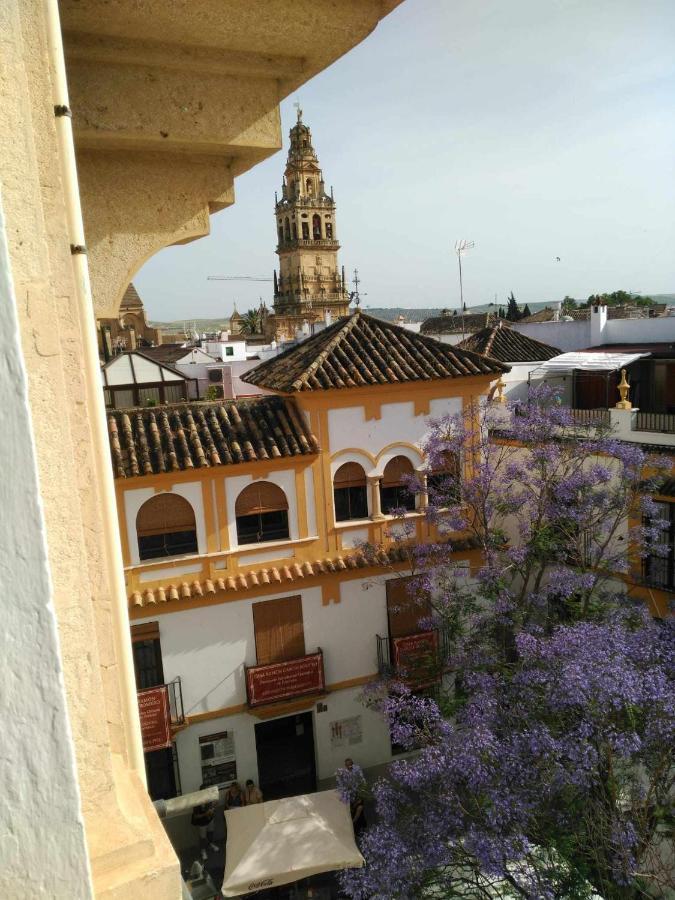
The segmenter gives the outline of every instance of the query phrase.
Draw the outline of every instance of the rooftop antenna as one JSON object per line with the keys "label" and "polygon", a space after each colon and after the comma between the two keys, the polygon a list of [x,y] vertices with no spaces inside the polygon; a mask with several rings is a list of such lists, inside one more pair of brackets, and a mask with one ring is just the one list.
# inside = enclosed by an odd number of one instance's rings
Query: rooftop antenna
{"label": "rooftop antenna", "polygon": [[462,256],[469,250],[475,246],[475,242],[464,239],[456,240],[455,247],[455,253],[457,254],[459,270],[460,299],[462,323],[462,340],[465,340],[465,328],[464,311],[463,290],[462,267]]}

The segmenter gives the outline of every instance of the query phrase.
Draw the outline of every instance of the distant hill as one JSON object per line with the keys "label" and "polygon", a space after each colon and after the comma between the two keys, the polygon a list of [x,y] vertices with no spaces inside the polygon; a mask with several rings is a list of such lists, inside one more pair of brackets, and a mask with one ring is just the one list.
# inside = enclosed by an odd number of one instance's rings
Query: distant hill
{"label": "distant hill", "polygon": [[[373,307],[363,306],[366,313],[382,320],[393,322],[402,314],[408,322],[420,322],[432,317],[441,315],[444,308],[452,312],[453,307],[419,308],[389,307]],[[194,329],[199,332],[211,332],[225,330],[229,327],[229,316],[215,318],[207,318],[183,319],[166,322],[152,321],[150,326],[160,328],[167,332],[182,333],[185,326],[190,330]],[[476,313],[497,310],[501,304],[506,309],[506,303],[498,304],[491,302],[478,305],[467,307],[467,312]],[[666,294],[647,294],[657,303],[675,304],[675,292]],[[550,305],[557,301],[548,300],[527,302],[531,313]],[[578,304],[584,303],[587,298],[577,299]]]}

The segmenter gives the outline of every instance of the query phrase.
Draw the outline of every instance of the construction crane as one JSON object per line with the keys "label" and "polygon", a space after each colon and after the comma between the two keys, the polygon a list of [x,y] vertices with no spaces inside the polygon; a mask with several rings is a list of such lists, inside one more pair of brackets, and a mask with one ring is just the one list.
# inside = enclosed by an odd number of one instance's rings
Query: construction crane
{"label": "construction crane", "polygon": [[262,282],[272,282],[274,278],[270,277],[247,275],[212,275],[207,276],[207,280],[226,281],[239,281]]}

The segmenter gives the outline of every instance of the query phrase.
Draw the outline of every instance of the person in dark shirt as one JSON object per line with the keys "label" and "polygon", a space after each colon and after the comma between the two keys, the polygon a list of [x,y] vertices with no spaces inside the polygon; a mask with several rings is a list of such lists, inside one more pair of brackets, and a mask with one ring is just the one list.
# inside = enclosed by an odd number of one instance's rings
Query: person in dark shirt
{"label": "person in dark shirt", "polygon": [[[200,848],[202,860],[206,861],[208,857],[208,848],[216,852],[219,848],[214,841],[214,820],[216,803],[212,802],[194,806],[191,822],[197,828],[199,836]],[[209,785],[201,784],[199,790],[203,790]]]}
{"label": "person in dark shirt", "polygon": [[236,781],[231,783],[225,796],[225,810],[241,807],[246,805],[246,800],[239,784]]}

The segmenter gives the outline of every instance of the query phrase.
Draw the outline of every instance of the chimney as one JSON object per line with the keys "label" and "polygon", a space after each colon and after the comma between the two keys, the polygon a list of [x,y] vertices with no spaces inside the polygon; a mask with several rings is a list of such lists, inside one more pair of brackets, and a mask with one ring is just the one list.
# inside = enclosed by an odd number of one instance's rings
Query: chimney
{"label": "chimney", "polygon": [[603,345],[605,342],[605,333],[608,316],[608,310],[606,305],[594,304],[591,308],[590,338],[592,347]]}

